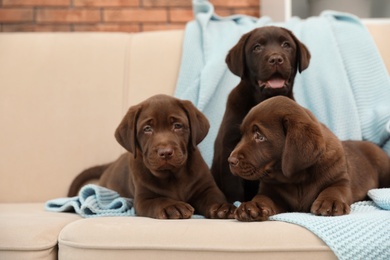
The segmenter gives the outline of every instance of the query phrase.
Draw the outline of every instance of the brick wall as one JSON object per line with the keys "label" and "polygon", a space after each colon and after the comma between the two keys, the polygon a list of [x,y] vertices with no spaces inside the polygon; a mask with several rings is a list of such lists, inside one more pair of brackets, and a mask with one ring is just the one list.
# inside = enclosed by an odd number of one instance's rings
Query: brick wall
{"label": "brick wall", "polygon": [[[175,29],[184,28],[186,22],[193,19],[191,0],[0,0],[0,31],[5,32],[28,31],[117,31],[132,32]],[[260,0],[210,0],[214,5],[217,14],[224,16],[232,14],[246,14],[259,17],[259,4]]]}

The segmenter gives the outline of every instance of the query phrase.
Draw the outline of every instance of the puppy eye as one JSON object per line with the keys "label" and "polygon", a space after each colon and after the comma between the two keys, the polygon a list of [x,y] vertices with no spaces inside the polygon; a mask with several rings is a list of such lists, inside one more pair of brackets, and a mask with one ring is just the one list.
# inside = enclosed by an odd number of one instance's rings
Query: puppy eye
{"label": "puppy eye", "polygon": [[152,133],[153,130],[151,126],[149,125],[147,125],[143,127],[143,132],[146,133]]}
{"label": "puppy eye", "polygon": [[173,126],[174,130],[179,130],[183,128],[183,124],[179,123],[174,123]]}
{"label": "puppy eye", "polygon": [[257,44],[253,47],[253,51],[256,52],[258,52],[262,50],[263,48],[261,44]]}
{"label": "puppy eye", "polygon": [[263,142],[267,140],[265,136],[263,136],[260,132],[256,131],[258,132],[255,132],[255,141],[258,142]]}
{"label": "puppy eye", "polygon": [[291,46],[289,42],[286,41],[282,43],[282,47],[285,48],[290,48]]}

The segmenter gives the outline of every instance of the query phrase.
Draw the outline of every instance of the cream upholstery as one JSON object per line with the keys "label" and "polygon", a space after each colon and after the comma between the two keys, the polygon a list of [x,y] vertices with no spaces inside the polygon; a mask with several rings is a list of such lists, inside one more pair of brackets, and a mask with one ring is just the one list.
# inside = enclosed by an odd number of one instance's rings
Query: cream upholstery
{"label": "cream upholstery", "polygon": [[44,211],[42,203],[1,203],[0,206],[0,259],[57,259],[57,249],[58,235],[63,228],[68,224],[82,218],[75,214],[65,213],[53,213]]}
{"label": "cream upholstery", "polygon": [[[73,222],[64,228],[61,232],[59,238],[60,251],[59,256],[68,259],[90,259],[102,252],[108,257],[115,259],[127,259],[130,255],[135,259],[262,259],[283,259],[287,255],[294,256],[295,259],[330,259],[334,258],[333,254],[322,241],[309,231],[295,225],[279,222],[244,223],[233,220],[215,220],[195,219],[180,221],[168,221],[143,218],[103,218],[101,219],[89,219]],[[118,236],[119,232],[128,236]],[[102,234],[102,225],[106,231]],[[152,250],[155,258],[151,257]]]}
{"label": "cream upholstery", "polygon": [[0,202],[37,202],[65,195],[70,182],[76,174],[84,168],[94,164],[108,162],[118,157],[123,151],[112,136],[127,107],[139,102],[156,92],[169,94],[173,93],[180,63],[182,31],[168,33],[120,34],[89,33],[63,34],[2,34],[0,44],[0,82],[1,90],[0,101],[1,105],[0,118],[2,125],[0,140],[1,176],[5,181],[0,182]]}
{"label": "cream upholstery", "polygon": [[368,20],[364,23],[374,39],[378,49],[380,52],[388,71],[390,72],[390,50],[389,46],[390,40],[390,19],[380,19],[376,20]]}
{"label": "cream upholstery", "polygon": [[[160,93],[173,94],[179,69],[182,43],[184,32],[177,31],[128,34],[120,33],[0,33],[0,251],[0,259],[125,259],[132,257],[136,259],[237,259],[261,259],[335,259],[334,254],[322,241],[310,232],[301,227],[280,222],[242,223],[232,220],[188,220],[166,221],[137,217],[83,219],[72,213],[45,213],[43,206],[46,200],[65,196],[71,180],[84,168],[114,160],[124,151],[113,138],[114,131],[128,107],[154,94]],[[374,24],[369,27],[390,70],[390,33],[390,23],[383,27]]]}

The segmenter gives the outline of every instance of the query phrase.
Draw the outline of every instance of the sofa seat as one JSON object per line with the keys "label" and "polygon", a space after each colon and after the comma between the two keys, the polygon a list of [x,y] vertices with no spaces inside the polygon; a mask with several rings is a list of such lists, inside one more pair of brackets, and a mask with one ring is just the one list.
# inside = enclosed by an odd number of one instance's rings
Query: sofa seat
{"label": "sofa seat", "polygon": [[58,235],[62,229],[68,224],[74,221],[81,219],[81,217],[75,214],[65,213],[60,213],[44,212],[44,203],[2,203],[0,206],[0,252],[1,250],[0,259],[57,259],[57,253],[58,249],[57,245],[58,239]]}
{"label": "sofa seat", "polygon": [[205,257],[211,259],[264,259],[337,259],[331,250],[315,235],[309,231],[299,226],[287,223],[274,221],[251,223],[244,223],[233,220],[192,219],[186,220],[158,220],[142,217],[108,217],[104,218],[92,218],[75,221],[63,228],[59,236],[59,259],[126,259],[130,256],[134,259],[201,259]]}

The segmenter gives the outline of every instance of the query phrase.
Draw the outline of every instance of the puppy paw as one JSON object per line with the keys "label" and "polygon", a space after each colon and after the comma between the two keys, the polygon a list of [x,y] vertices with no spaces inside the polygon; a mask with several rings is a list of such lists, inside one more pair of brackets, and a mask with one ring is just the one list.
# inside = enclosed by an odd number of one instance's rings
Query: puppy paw
{"label": "puppy paw", "polygon": [[178,202],[178,203],[168,205],[160,209],[158,214],[156,218],[163,219],[186,219],[191,218],[195,210],[192,206],[186,203],[182,202]]}
{"label": "puppy paw", "polygon": [[247,221],[245,222],[254,221],[263,221],[268,220],[269,217],[275,214],[275,212],[273,208],[269,206],[264,203],[261,203],[253,201],[248,201],[250,202],[245,202],[243,203],[236,209],[235,214],[235,218],[240,221]]}
{"label": "puppy paw", "polygon": [[350,206],[346,203],[342,201],[337,199],[333,199],[329,198],[330,199],[317,199],[312,205],[311,209],[311,213],[316,215],[323,216],[338,216],[348,214],[350,213]]}
{"label": "puppy paw", "polygon": [[212,206],[211,207],[209,211],[209,218],[216,219],[234,219],[235,217],[234,211],[235,213],[236,208],[234,205],[227,203],[223,203],[221,204],[215,204]]}

